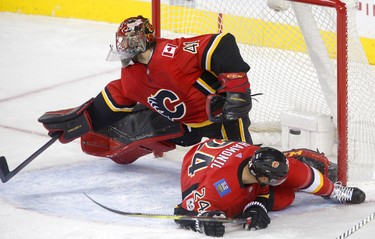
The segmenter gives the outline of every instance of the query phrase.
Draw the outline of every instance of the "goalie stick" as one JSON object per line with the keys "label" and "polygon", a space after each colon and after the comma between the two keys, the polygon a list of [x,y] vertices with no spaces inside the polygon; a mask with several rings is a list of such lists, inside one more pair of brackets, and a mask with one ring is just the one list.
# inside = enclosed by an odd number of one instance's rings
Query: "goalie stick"
{"label": "goalie stick", "polygon": [[173,215],[165,214],[143,213],[138,213],[122,211],[111,208],[104,205],[96,201],[85,193],[84,193],[86,197],[87,197],[93,202],[99,206],[113,213],[125,216],[135,217],[148,218],[168,219],[181,220],[194,220],[214,222],[233,223],[237,224],[246,223],[246,219],[238,218],[226,218],[204,217],[195,216],[181,215]]}
{"label": "goalie stick", "polygon": [[30,156],[12,171],[9,170],[9,167],[6,158],[3,156],[0,157],[0,178],[3,183],[5,183],[8,181],[18,173],[32,161],[49,147],[60,137],[61,133],[57,133],[51,136],[53,137],[45,144]]}

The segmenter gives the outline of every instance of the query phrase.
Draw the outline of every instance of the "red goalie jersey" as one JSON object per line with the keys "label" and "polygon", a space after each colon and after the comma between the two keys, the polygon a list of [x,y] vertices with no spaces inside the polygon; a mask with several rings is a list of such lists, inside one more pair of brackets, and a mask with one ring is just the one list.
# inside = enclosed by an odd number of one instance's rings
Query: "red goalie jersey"
{"label": "red goalie jersey", "polygon": [[280,210],[289,206],[294,201],[295,191],[302,191],[318,195],[325,196],[329,195],[333,189],[333,183],[316,169],[291,157],[288,158],[289,166],[289,170],[286,181],[278,186],[269,186],[261,187],[258,183],[245,185],[242,181],[242,174],[244,167],[248,167],[248,163],[253,154],[261,147],[241,142],[231,142],[220,140],[209,140],[193,147],[186,155],[183,162],[181,174],[181,188],[183,201],[180,206],[188,211],[193,211],[197,212],[219,210],[224,212],[227,217],[235,217],[241,214],[246,204],[254,200],[258,197],[267,199],[266,207],[270,210]]}
{"label": "red goalie jersey", "polygon": [[109,83],[102,93],[104,107],[100,107],[101,109],[106,108],[112,112],[132,112],[133,107],[139,102],[148,107],[154,110],[173,121],[178,121],[193,127],[200,127],[209,124],[204,102],[206,101],[207,95],[215,93],[221,85],[216,76],[223,72],[246,72],[251,68],[243,61],[233,35],[228,34],[210,34],[189,38],[167,39],[156,39],[156,45],[152,53],[150,61],[148,65],[140,64],[135,64],[122,68],[121,79]]}

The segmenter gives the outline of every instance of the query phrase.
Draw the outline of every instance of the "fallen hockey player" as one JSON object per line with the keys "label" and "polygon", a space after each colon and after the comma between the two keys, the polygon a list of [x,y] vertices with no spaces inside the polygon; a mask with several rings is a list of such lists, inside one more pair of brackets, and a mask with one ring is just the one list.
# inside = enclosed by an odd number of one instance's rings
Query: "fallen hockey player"
{"label": "fallen hockey player", "polygon": [[[175,209],[175,215],[239,218],[247,219],[242,228],[246,230],[266,228],[271,222],[268,212],[282,210],[290,206],[294,202],[296,192],[303,192],[316,195],[333,202],[340,203],[359,204],[365,201],[366,196],[363,191],[355,187],[345,187],[338,182],[334,183],[327,176],[329,163],[327,158],[322,154],[307,149],[296,149],[283,153],[273,148],[257,146],[242,142],[233,142],[211,139],[196,145],[190,149],[184,158],[181,173],[181,182],[182,202]],[[226,231],[222,222],[216,222],[176,220],[177,224],[184,228],[203,233],[209,236],[222,237]],[[312,166],[317,166],[321,171]]]}

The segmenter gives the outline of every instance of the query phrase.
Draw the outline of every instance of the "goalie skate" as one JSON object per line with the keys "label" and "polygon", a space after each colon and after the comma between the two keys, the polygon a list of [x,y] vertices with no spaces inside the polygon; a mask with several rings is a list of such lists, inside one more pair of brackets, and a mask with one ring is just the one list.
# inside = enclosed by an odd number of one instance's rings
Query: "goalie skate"
{"label": "goalie skate", "polygon": [[354,187],[346,187],[341,184],[341,182],[337,182],[334,184],[334,188],[330,196],[324,198],[331,201],[335,201],[340,203],[359,204],[365,201],[366,195],[363,191],[358,188]]}

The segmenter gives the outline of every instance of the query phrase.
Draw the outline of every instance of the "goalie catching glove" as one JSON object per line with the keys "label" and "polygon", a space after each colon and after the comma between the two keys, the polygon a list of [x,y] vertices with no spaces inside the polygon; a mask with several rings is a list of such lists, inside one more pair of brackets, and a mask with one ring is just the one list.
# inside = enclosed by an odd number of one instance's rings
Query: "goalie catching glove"
{"label": "goalie catching glove", "polygon": [[206,110],[209,118],[211,122],[218,123],[234,120],[247,116],[252,107],[250,85],[246,73],[222,73],[217,77],[221,84],[221,87],[217,90],[217,94],[213,94],[208,96],[206,102]]}
{"label": "goalie catching glove", "polygon": [[267,213],[267,210],[265,206],[261,203],[257,201],[254,201],[247,204],[244,209],[241,217],[247,220],[247,222],[243,224],[243,228],[246,230],[251,230],[253,227],[255,230],[267,228],[266,227],[270,224],[270,219]]}
{"label": "goalie catching glove", "polygon": [[90,117],[87,109],[92,103],[94,99],[89,100],[80,106],[75,108],[56,111],[47,112],[41,116],[38,120],[49,132],[48,134],[51,136],[57,132],[61,132],[61,136],[59,138],[60,143],[66,143],[70,142],[75,139],[80,137],[86,133],[92,130],[92,126]]}

